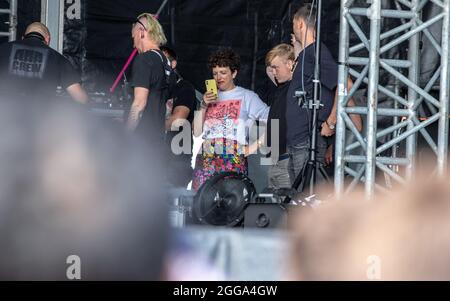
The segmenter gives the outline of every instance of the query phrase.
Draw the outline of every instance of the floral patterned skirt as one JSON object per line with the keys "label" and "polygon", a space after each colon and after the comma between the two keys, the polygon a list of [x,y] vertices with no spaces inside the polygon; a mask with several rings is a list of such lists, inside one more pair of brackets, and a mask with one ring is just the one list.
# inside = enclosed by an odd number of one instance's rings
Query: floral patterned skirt
{"label": "floral patterned skirt", "polygon": [[193,175],[193,182],[192,187],[197,192],[204,183],[215,175],[225,172],[234,172],[243,174],[247,174],[247,160],[238,142],[233,140],[219,139],[215,139],[211,140],[206,140],[203,145],[203,152],[197,156],[196,163]]}

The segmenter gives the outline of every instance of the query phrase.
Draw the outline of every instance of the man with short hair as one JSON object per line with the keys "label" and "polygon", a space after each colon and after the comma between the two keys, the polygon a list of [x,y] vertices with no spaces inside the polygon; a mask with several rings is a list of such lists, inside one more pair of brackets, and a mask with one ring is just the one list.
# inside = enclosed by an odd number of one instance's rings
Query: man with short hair
{"label": "man with short hair", "polygon": [[[289,168],[290,176],[293,182],[304,169],[309,159],[310,149],[311,123],[312,113],[304,104],[314,97],[314,69],[315,65],[316,23],[317,13],[315,7],[308,3],[302,6],[295,14],[293,20],[293,31],[296,43],[300,45],[301,50],[296,60],[297,62],[288,92],[286,101],[287,139],[287,146],[291,159]],[[316,168],[325,163],[325,154],[327,147],[326,137],[332,137],[335,133],[337,114],[337,100],[338,66],[325,44],[321,43],[320,66],[320,98],[322,107],[318,110],[318,125],[316,152]],[[362,126],[360,116],[351,116],[355,126],[360,130]],[[351,90],[352,83],[349,78],[347,90]],[[304,97],[297,97],[295,92],[300,92]],[[317,179],[321,180],[321,173],[317,171]],[[348,103],[353,105],[353,100]]]}
{"label": "man with short hair", "polygon": [[65,89],[75,101],[85,104],[88,100],[88,96],[80,84],[81,78],[70,63],[65,57],[49,47],[51,37],[48,28],[42,23],[36,22],[29,25],[26,30],[23,40],[7,43],[0,46],[0,94],[8,99],[13,98],[13,100],[32,99],[39,98],[45,101],[54,99],[58,87]]}
{"label": "man with short hair", "polygon": [[[289,171],[292,183],[305,168],[309,159],[310,150],[311,122],[313,115],[309,109],[305,107],[305,103],[314,97],[314,78],[316,30],[315,31],[316,9],[310,4],[304,4],[295,14],[293,20],[293,30],[296,41],[300,44],[301,51],[297,58],[297,63],[287,95],[286,111],[287,127],[287,147],[291,158],[290,162]],[[327,123],[327,118],[329,117],[332,110],[335,92],[338,80],[338,65],[334,60],[328,48],[322,42],[321,47],[320,68],[321,80],[321,103],[323,106],[318,112],[318,126],[316,152],[317,167],[324,162],[324,157],[327,147],[326,140],[321,136],[330,136],[334,134],[334,123]],[[300,98],[296,97],[296,92],[302,92],[304,97]],[[317,179],[321,178],[320,172],[317,172]]]}

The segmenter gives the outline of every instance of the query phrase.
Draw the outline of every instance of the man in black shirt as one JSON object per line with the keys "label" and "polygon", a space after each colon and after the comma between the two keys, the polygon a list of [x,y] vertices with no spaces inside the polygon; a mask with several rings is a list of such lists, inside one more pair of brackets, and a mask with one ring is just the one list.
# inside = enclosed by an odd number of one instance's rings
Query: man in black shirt
{"label": "man in black shirt", "polygon": [[[313,98],[315,57],[316,31],[315,27],[316,11],[310,4],[305,4],[294,14],[293,27],[295,41],[301,50],[297,58],[297,63],[287,95],[286,104],[287,135],[286,139],[288,151],[291,159],[289,169],[290,176],[293,182],[305,166],[309,158],[312,113],[303,106],[306,101]],[[323,106],[318,113],[317,155],[316,159],[319,166],[325,164],[325,155],[328,145],[327,139],[335,134],[337,115],[337,95],[336,90],[338,82],[338,66],[327,46],[321,43],[320,68],[320,101]],[[360,116],[351,114],[350,117],[358,130],[362,130],[362,122]],[[304,95],[303,99],[296,98],[295,92],[302,92]],[[352,89],[352,81],[348,78],[347,91]],[[347,104],[354,107],[354,102],[351,98]],[[317,179],[321,180],[321,173],[317,172]]]}
{"label": "man in black shirt", "polygon": [[[308,109],[304,107],[305,102],[313,97],[313,86],[315,59],[315,25],[316,13],[314,8],[309,4],[305,4],[294,14],[293,27],[294,35],[296,40],[300,45],[302,50],[297,58],[297,64],[295,68],[292,81],[288,90],[286,104],[287,138],[288,151],[291,157],[289,171],[293,182],[306,165],[309,158],[312,113]],[[318,113],[318,127],[319,129],[317,143],[317,160],[319,164],[324,164],[324,157],[327,145],[324,137],[328,137],[334,135],[336,114],[331,114],[334,105],[334,101],[338,79],[338,66],[327,47],[321,43],[320,71],[321,77],[321,103],[323,106]],[[305,96],[300,99],[296,97],[296,92],[302,92]],[[319,180],[321,173],[317,173]]]}
{"label": "man in black shirt", "polygon": [[168,60],[160,50],[160,46],[164,45],[167,41],[166,37],[160,24],[155,17],[148,13],[144,13],[138,17],[132,28],[132,34],[134,46],[139,52],[133,63],[131,84],[134,88],[134,98],[127,121],[127,128],[131,131],[135,131],[151,145],[157,147],[163,144],[165,133],[165,124],[166,102],[169,98],[171,81],[175,79]]}
{"label": "man in black shirt", "polygon": [[25,100],[28,104],[32,104],[31,99],[36,103],[36,98],[45,101],[55,99],[57,88],[62,87],[70,94],[73,99],[81,103],[86,103],[88,100],[88,96],[80,85],[81,79],[79,75],[74,69],[69,61],[63,56],[48,46],[50,42],[50,33],[46,26],[38,22],[29,25],[26,30],[23,40],[4,44],[0,46],[0,96],[15,101]]}
{"label": "man in black shirt", "polygon": [[169,47],[163,46],[161,50],[171,63],[171,66],[177,78],[176,84],[172,93],[172,98],[167,103],[166,123],[167,141],[171,149],[171,154],[169,162],[169,174],[168,181],[176,187],[187,187],[192,178],[192,147],[193,143],[192,134],[192,124],[196,107],[196,97],[195,90],[192,84],[184,79],[182,77],[177,70],[177,55],[175,51]]}

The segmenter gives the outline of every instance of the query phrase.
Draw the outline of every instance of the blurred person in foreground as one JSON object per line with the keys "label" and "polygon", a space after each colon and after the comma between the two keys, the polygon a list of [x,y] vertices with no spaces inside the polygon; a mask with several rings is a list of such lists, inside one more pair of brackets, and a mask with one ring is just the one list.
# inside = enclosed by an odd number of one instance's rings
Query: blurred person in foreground
{"label": "blurred person in foreground", "polygon": [[0,96],[10,98],[14,98],[18,101],[46,103],[50,101],[55,101],[56,94],[58,86],[64,89],[75,101],[84,104],[88,102],[88,96],[81,85],[81,78],[69,61],[61,54],[49,47],[51,37],[48,28],[43,24],[38,21],[29,25],[22,40],[8,43],[0,45]]}
{"label": "blurred person in foreground", "polygon": [[66,110],[66,104],[52,106],[44,112],[23,111],[24,103],[0,100],[0,131],[4,141],[0,145],[0,240],[2,244],[0,255],[0,280],[67,280],[68,257],[74,255],[81,259],[80,280],[161,280],[168,228],[166,211],[161,181],[154,170],[163,167],[157,162],[149,162],[149,148],[140,148],[140,143],[126,133],[120,125],[102,123],[84,112],[76,110]]}
{"label": "blurred person in foreground", "polygon": [[380,195],[370,202],[364,201],[364,193],[358,192],[347,196],[342,200],[323,205],[314,211],[300,210],[292,225],[293,238],[287,278],[291,280],[398,280],[450,280],[450,188],[447,180],[421,176],[417,181],[387,195]]}

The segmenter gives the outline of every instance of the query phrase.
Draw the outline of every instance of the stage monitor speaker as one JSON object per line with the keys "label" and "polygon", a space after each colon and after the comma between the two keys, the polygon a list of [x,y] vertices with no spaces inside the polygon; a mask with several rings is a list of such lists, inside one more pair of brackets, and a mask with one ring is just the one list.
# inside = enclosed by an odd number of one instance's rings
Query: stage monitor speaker
{"label": "stage monitor speaker", "polygon": [[287,228],[287,210],[283,205],[274,203],[261,203],[259,204],[249,204],[245,211],[244,222],[244,228],[280,228],[284,229]]}

